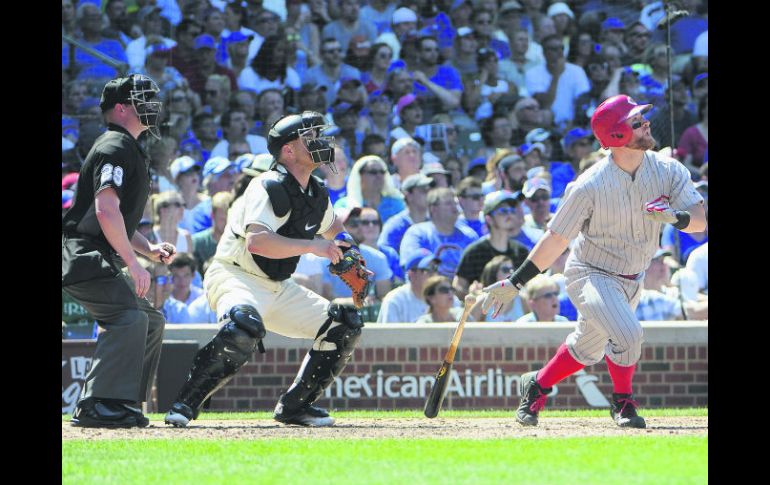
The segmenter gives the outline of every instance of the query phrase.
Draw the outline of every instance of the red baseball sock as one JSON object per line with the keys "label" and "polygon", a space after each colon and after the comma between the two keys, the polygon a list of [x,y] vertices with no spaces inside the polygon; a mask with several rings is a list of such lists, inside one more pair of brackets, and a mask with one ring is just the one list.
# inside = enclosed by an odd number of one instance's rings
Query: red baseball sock
{"label": "red baseball sock", "polygon": [[614,386],[614,393],[623,394],[632,394],[632,379],[636,368],[636,364],[629,366],[621,366],[613,362],[606,356],[605,357],[606,364]]}
{"label": "red baseball sock", "polygon": [[553,358],[539,371],[536,379],[539,385],[544,388],[548,388],[585,367],[574,359],[568,351],[566,344],[562,344],[557,351]]}

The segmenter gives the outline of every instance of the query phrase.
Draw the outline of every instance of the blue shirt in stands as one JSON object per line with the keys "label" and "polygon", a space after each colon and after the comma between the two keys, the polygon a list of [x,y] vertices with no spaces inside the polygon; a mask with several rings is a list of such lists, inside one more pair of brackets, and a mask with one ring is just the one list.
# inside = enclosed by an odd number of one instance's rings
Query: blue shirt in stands
{"label": "blue shirt in stands", "polygon": [[404,209],[384,223],[378,241],[378,247],[384,246],[388,246],[399,252],[402,238],[407,229],[414,223],[409,214],[409,209]]}
{"label": "blue shirt in stands", "polygon": [[413,254],[421,248],[428,249],[440,260],[438,273],[448,277],[453,278],[460,260],[463,250],[474,241],[478,240],[479,236],[468,226],[458,221],[455,225],[454,232],[449,235],[440,234],[433,223],[429,221],[416,224],[407,229],[402,239],[399,253],[402,267],[406,265],[408,256]]}
{"label": "blue shirt in stands", "polygon": [[[382,196],[380,203],[376,209],[383,223],[384,223],[392,217],[405,209],[405,203],[403,199],[389,196]],[[348,208],[348,198],[346,196],[339,199],[333,205],[335,209]],[[365,202],[364,207],[370,207]]]}
{"label": "blue shirt in stands", "polygon": [[340,189],[334,189],[327,187],[327,188],[331,202],[333,206],[340,198],[346,197],[347,193],[346,185],[342,185],[344,186]]}
{"label": "blue shirt in stands", "polygon": [[405,277],[403,269],[400,265],[399,256],[398,252],[390,246],[384,245],[378,245],[377,249],[378,249],[386,256],[388,264],[392,272],[393,276],[401,280],[401,281],[405,281]]}
{"label": "blue shirt in stands", "polygon": [[528,237],[525,233],[523,227],[517,236],[511,238],[521,243],[529,249],[527,250],[532,250],[537,241],[534,241]]}
{"label": "blue shirt in stands", "polygon": [[192,223],[191,233],[196,233],[209,228],[213,225],[211,217],[211,197],[197,204],[191,211],[192,215],[191,217]]}
{"label": "blue shirt in stands", "polygon": [[476,232],[480,238],[487,233],[485,222],[479,219],[466,219],[461,217],[457,222],[464,224]]}
{"label": "blue shirt in stands", "polygon": [[680,264],[685,264],[689,255],[694,249],[708,241],[708,235],[701,242],[694,239],[687,233],[679,231],[669,224],[667,224],[663,227],[661,239],[661,246],[676,246],[676,233],[678,233],[679,243],[679,260]]}
{"label": "blue shirt in stands", "polygon": [[[104,78],[116,78],[119,74],[116,69],[104,63],[96,57],[76,47],[74,57],[75,63],[79,68],[77,79]],[[119,42],[111,39],[102,39],[101,41],[93,44],[80,40],[85,44],[109,56],[118,61],[128,63],[127,55]],[[69,67],[70,55],[70,44],[63,42],[62,49],[62,68],[65,69]]]}
{"label": "blue shirt in stands", "polygon": [[575,178],[575,172],[570,162],[551,162],[550,167],[550,171],[552,178],[552,191],[551,198],[559,198],[563,196],[567,184]]}
{"label": "blue shirt in stands", "polygon": [[559,303],[560,307],[558,313],[566,318],[570,321],[578,321],[578,313],[576,308],[569,298],[567,294],[560,294],[559,299]]}
{"label": "blue shirt in stands", "polygon": [[[463,86],[459,72],[453,67],[445,65],[439,65],[436,72],[429,80],[448,90],[462,90]],[[418,96],[422,95],[423,96],[434,95],[425,86],[415,81],[414,84],[414,93]]]}

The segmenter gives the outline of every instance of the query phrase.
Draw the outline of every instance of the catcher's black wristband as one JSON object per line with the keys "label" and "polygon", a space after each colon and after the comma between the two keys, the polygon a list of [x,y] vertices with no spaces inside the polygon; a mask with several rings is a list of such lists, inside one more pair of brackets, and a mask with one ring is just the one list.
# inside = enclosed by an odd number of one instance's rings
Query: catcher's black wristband
{"label": "catcher's black wristband", "polygon": [[542,272],[530,259],[526,259],[524,263],[511,275],[508,278],[515,287],[520,290],[523,288],[526,283]]}
{"label": "catcher's black wristband", "polygon": [[678,221],[672,225],[677,229],[681,230],[685,229],[690,223],[690,213],[687,211],[675,211],[674,214]]}

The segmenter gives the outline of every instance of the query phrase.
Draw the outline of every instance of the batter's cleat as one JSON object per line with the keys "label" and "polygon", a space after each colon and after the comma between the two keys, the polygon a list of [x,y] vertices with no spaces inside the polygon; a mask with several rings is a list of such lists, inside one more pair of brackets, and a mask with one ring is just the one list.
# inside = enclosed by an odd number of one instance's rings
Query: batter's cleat
{"label": "batter's cleat", "polygon": [[521,400],[516,413],[516,420],[521,424],[525,426],[536,426],[538,423],[538,412],[544,408],[547,400],[547,394],[551,392],[553,388],[543,388],[536,382],[537,371],[533,371],[522,375],[519,384],[519,391],[521,395]]}
{"label": "batter's cleat", "polygon": [[644,418],[638,415],[636,411],[638,403],[631,398],[632,394],[621,394],[613,393],[610,411],[611,416],[618,426],[623,427],[642,428],[646,428],[646,424]]}
{"label": "batter's cleat", "polygon": [[164,422],[175,427],[186,427],[189,422],[194,418],[194,413],[190,407],[185,404],[175,401],[165,417]]}
{"label": "batter's cleat", "polygon": [[149,425],[149,419],[142,414],[141,410],[117,401],[89,398],[78,403],[71,420],[71,426],[79,427],[98,428],[122,428],[145,427]]}
{"label": "batter's cleat", "polygon": [[279,399],[274,412],[274,419],[284,424],[291,424],[312,427],[325,427],[332,426],[335,421],[324,409],[313,406],[307,406],[294,411],[289,411],[284,408],[283,402]]}

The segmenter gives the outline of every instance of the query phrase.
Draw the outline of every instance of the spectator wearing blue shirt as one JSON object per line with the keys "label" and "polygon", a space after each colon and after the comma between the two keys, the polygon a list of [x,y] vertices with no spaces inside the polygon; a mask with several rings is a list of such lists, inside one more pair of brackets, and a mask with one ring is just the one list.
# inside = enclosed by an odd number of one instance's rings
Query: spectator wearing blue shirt
{"label": "spectator wearing blue shirt", "polygon": [[361,12],[359,0],[340,0],[339,4],[340,12],[339,18],[325,25],[322,30],[322,37],[327,38],[331,37],[338,40],[343,52],[348,51],[348,46],[352,38],[357,35],[362,35],[373,44],[378,34],[378,29],[373,22],[361,14]]}
{"label": "spectator wearing blue shirt", "polygon": [[334,205],[335,209],[359,207],[370,207],[375,208],[384,222],[401,211],[406,207],[402,195],[395,187],[387,169],[387,165],[383,159],[375,155],[368,155],[358,159],[351,169],[347,184],[347,195],[339,200]]}
{"label": "spectator wearing blue shirt", "polygon": [[406,264],[406,255],[412,254],[420,248],[424,248],[434,253],[441,261],[438,272],[451,280],[454,276],[463,251],[468,245],[478,239],[478,235],[470,228],[458,221],[459,216],[458,203],[453,188],[434,188],[427,194],[427,204],[431,220],[413,225],[404,234],[399,252],[401,258],[402,266]]}
{"label": "spectator wearing blue shirt", "polygon": [[318,169],[323,176],[324,182],[329,194],[330,200],[333,206],[340,198],[347,196],[347,178],[349,167],[349,161],[345,152],[341,146],[337,145],[335,148],[335,160],[334,165],[336,171],[332,170],[329,164],[321,164]]}
{"label": "spectator wearing blue shirt", "polygon": [[477,233],[479,237],[483,236],[488,232],[484,221],[481,216],[481,212],[483,205],[484,195],[482,191],[482,185],[480,181],[473,177],[469,176],[460,181],[456,188],[457,191],[459,204],[463,213],[461,219],[472,229]]}
{"label": "spectator wearing blue shirt", "polygon": [[487,9],[480,8],[475,10],[471,16],[471,26],[478,41],[478,48],[487,47],[493,49],[498,53],[500,59],[505,59],[510,58],[511,52],[508,43],[495,37],[494,32],[496,27],[494,23],[494,12]]}
{"label": "spectator wearing blue shirt", "polygon": [[429,220],[429,216],[427,204],[427,194],[434,183],[432,179],[420,173],[417,173],[406,178],[400,187],[407,207],[384,223],[378,242],[378,247],[387,246],[399,252],[404,233],[415,224]]}
{"label": "spectator wearing blue shirt", "polygon": [[237,168],[230,160],[225,157],[213,157],[205,163],[202,173],[204,186],[206,187],[209,198],[198,204],[192,211],[192,232],[194,233],[202,231],[212,226],[213,222],[211,218],[212,206],[210,197],[221,191],[231,191],[235,183]]}
{"label": "spectator wearing blue shirt", "polygon": [[329,37],[322,40],[320,52],[321,62],[306,71],[306,77],[301,81],[304,83],[312,83],[317,86],[322,86],[326,88],[326,99],[327,105],[331,105],[334,101],[340,86],[340,80],[343,78],[351,78],[360,79],[361,75],[360,71],[354,67],[343,63],[344,52],[342,49],[340,41],[333,37]]}
{"label": "spectator wearing blue shirt", "polygon": [[[392,272],[391,281],[394,285],[404,283],[404,271],[400,265],[399,256],[396,250],[386,245],[379,246],[378,242],[382,226],[382,222],[379,215],[375,209],[367,207],[363,208],[355,208],[351,209],[344,222],[349,233],[359,242],[372,248],[375,248],[385,255],[388,265]],[[381,298],[387,291],[383,284],[378,290],[377,293]]]}
{"label": "spectator wearing blue shirt", "polygon": [[565,162],[560,162],[552,161],[550,165],[550,172],[552,179],[552,197],[558,198],[562,197],[567,184],[575,179],[579,170],[579,162],[593,151],[593,135],[591,131],[580,127],[572,129],[566,133],[561,141],[562,147],[567,159]]}
{"label": "spectator wearing blue shirt", "polygon": [[451,65],[439,64],[439,45],[437,39],[432,36],[423,36],[417,41],[418,51],[418,69],[413,71],[415,82],[415,93],[422,101],[424,119],[429,119],[435,114],[441,112],[449,112],[459,107],[463,88],[459,72]]}
{"label": "spectator wearing blue shirt", "polygon": [[[121,43],[115,40],[104,38],[102,34],[103,17],[98,7],[91,3],[83,3],[77,8],[76,18],[82,34],[81,42],[107,56],[117,62],[127,63],[128,59]],[[74,65],[70,65],[70,44],[63,41],[62,50],[62,70],[74,70],[75,76],[70,77],[81,80],[93,78],[113,78],[119,75],[116,69],[95,56],[78,48],[74,49]]]}

